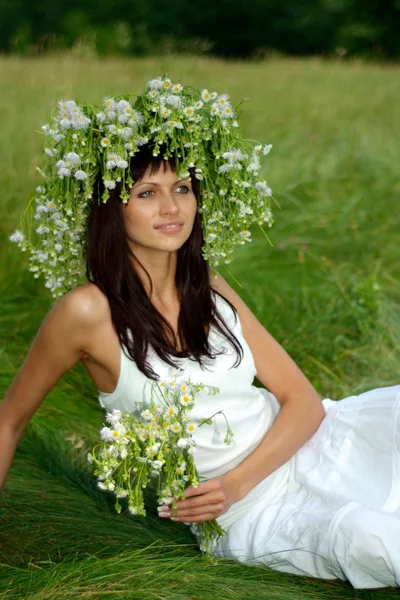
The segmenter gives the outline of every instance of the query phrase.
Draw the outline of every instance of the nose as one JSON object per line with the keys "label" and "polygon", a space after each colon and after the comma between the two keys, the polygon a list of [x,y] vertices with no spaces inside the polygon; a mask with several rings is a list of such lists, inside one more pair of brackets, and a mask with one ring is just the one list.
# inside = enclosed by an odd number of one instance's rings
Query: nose
{"label": "nose", "polygon": [[160,207],[160,214],[177,214],[179,211],[179,207],[178,202],[173,193],[168,190],[162,195]]}

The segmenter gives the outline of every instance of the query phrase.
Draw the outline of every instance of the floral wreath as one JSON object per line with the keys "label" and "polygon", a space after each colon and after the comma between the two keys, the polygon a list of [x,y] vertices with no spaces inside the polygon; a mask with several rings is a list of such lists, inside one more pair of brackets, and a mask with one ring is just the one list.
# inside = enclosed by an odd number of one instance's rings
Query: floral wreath
{"label": "floral wreath", "polygon": [[[94,183],[100,171],[105,186],[102,201],[106,202],[112,189],[121,181],[121,199],[125,204],[129,199],[129,190],[133,182],[128,163],[141,146],[152,143],[153,155],[158,156],[162,145],[164,158],[176,157],[180,178],[190,178],[189,169],[194,169],[195,176],[200,182],[199,210],[201,214],[204,237],[203,256],[214,269],[220,262],[229,263],[235,245],[251,241],[250,225],[254,223],[272,225],[271,190],[260,176],[261,165],[260,156],[268,154],[272,146],[256,144],[244,139],[238,131],[239,107],[233,107],[227,94],[219,94],[171,82],[167,77],[150,80],[142,95],[125,94],[106,98],[101,106],[87,104],[80,106],[74,101],[60,101],[50,123],[41,127],[47,141],[44,150],[46,161],[43,168],[36,167],[43,180],[21,217],[21,226],[9,237],[24,251],[30,252],[29,268],[35,278],[43,274],[46,286],[56,298],[85,280],[84,253],[87,220],[92,200]],[[34,227],[32,217],[39,223]]]}

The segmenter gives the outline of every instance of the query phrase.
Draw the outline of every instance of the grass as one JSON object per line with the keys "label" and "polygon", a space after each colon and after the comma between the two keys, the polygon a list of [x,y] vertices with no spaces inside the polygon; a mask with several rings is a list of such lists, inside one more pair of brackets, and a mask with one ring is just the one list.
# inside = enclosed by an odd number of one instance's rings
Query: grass
{"label": "grass", "polygon": [[[182,58],[91,61],[59,56],[45,59],[0,58],[0,70],[2,126],[0,130],[1,184],[0,265],[0,395],[8,388],[52,302],[41,285],[32,279],[18,250],[6,240],[17,224],[19,212],[37,184],[35,170],[41,145],[41,137],[33,132],[47,121],[50,108],[59,98],[98,101],[107,94],[140,89],[147,80],[166,71],[176,81],[228,92],[234,99],[249,98],[243,125],[247,136],[274,145],[265,174],[281,208],[276,210],[276,223],[269,233],[273,248],[256,228],[253,243],[238,250],[229,271],[222,271],[271,333],[283,344],[323,396],[336,399],[374,387],[398,383],[400,324],[400,265],[398,248],[400,176],[400,144],[395,125],[400,119],[398,66],[316,60],[274,60],[256,63]],[[355,598],[382,600],[399,594],[394,590],[356,591],[342,581],[327,582],[282,574],[223,560],[208,562],[201,557],[186,526],[158,520],[153,509],[146,520],[115,515],[110,499],[95,488],[84,456],[97,437],[103,417],[93,385],[79,366],[61,380],[40,407],[20,441],[9,477],[0,498],[0,600],[119,599],[262,598],[274,599]]]}

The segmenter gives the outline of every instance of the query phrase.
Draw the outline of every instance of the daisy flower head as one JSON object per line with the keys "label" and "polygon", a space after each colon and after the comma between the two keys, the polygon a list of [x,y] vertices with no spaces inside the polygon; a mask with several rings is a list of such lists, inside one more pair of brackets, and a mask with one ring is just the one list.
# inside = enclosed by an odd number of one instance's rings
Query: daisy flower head
{"label": "daisy flower head", "polygon": [[181,425],[178,423],[174,423],[170,425],[170,430],[174,433],[179,433],[181,430]]}
{"label": "daisy flower head", "polygon": [[194,116],[195,114],[195,110],[194,106],[187,106],[183,111],[184,115],[189,118]]}
{"label": "daisy flower head", "polygon": [[234,115],[233,110],[230,104],[227,103],[226,105],[222,107],[222,109],[220,113],[221,117],[226,118],[224,119],[233,118]]}
{"label": "daisy flower head", "polygon": [[176,474],[180,477],[184,475],[186,468],[186,464],[187,463],[183,462],[177,467],[176,472]]}
{"label": "daisy flower head", "polygon": [[196,427],[195,423],[191,422],[190,422],[186,424],[186,430],[189,434],[193,434],[195,432],[196,428]]}
{"label": "daisy flower head", "polygon": [[205,103],[209,102],[212,98],[211,99],[211,95],[207,89],[203,89],[201,93],[201,97],[203,102]]}
{"label": "daisy flower head", "polygon": [[104,101],[104,106],[106,110],[110,110],[114,111],[116,107],[116,104],[115,99],[111,98],[105,98]]}
{"label": "daisy flower head", "polygon": [[179,93],[183,90],[183,86],[179,83],[177,83],[172,85],[172,91],[175,93]]}
{"label": "daisy flower head", "polygon": [[217,99],[217,103],[221,106],[227,106],[225,105],[229,104],[229,95],[227,94],[220,94]]}
{"label": "daisy flower head", "polygon": [[192,403],[193,399],[190,395],[186,394],[184,394],[180,396],[180,403],[184,406],[190,406]]}
{"label": "daisy flower head", "polygon": [[169,80],[168,78],[163,81],[162,80],[161,88],[164,89],[170,90],[172,88],[172,84],[170,78]]}

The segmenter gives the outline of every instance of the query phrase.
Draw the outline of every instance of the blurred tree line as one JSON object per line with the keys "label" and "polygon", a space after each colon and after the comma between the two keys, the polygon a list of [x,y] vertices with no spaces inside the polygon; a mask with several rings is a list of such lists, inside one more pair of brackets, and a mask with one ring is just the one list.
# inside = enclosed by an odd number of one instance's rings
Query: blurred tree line
{"label": "blurred tree line", "polygon": [[38,54],[65,48],[73,48],[101,55],[116,53],[136,55],[143,55],[169,51],[182,52],[209,53],[225,57],[258,57],[272,51],[288,54],[305,55],[318,54],[360,55],[392,60],[400,55],[400,0],[83,0],[0,0],[0,51],[5,53]]}

